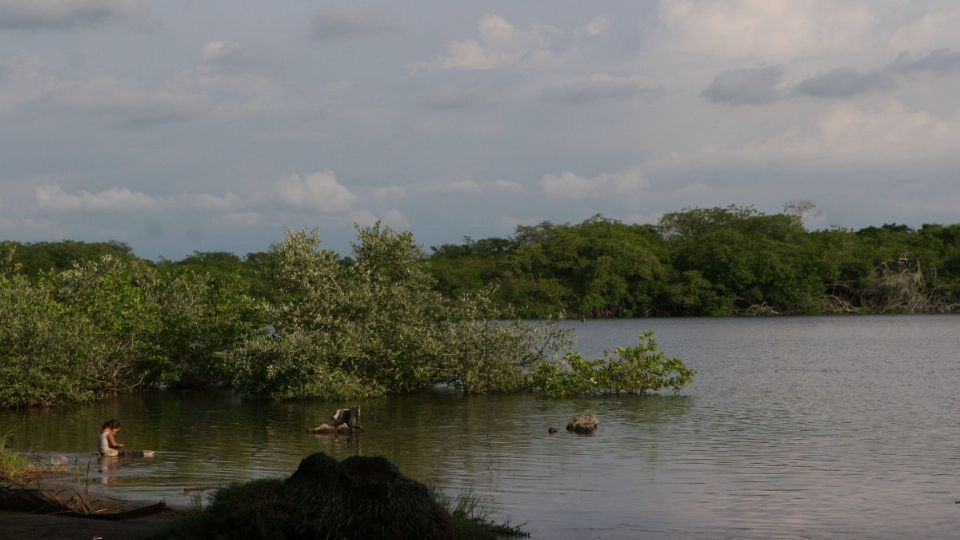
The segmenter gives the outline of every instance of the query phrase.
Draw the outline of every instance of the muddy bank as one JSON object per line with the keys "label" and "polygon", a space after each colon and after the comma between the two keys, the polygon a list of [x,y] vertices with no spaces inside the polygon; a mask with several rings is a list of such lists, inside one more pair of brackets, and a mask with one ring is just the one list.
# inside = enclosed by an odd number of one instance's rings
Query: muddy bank
{"label": "muddy bank", "polygon": [[170,511],[137,518],[116,521],[15,512],[0,510],[0,538],[19,539],[78,540],[89,540],[98,536],[106,540],[148,540],[181,514]]}

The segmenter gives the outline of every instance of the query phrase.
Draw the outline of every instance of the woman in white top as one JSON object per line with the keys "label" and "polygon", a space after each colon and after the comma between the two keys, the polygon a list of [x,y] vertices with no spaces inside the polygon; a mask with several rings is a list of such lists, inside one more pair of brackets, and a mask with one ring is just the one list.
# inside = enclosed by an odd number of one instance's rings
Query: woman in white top
{"label": "woman in white top", "polygon": [[120,429],[120,422],[116,419],[111,419],[104,423],[98,439],[98,445],[99,451],[102,456],[119,456],[124,454],[124,444],[117,442],[115,437]]}

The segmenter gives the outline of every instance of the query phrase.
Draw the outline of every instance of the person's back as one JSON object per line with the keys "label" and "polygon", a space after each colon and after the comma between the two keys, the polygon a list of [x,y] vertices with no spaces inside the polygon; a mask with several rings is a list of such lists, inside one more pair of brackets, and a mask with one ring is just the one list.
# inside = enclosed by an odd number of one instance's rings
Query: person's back
{"label": "person's back", "polygon": [[108,438],[108,431],[103,431],[99,434],[98,441],[98,445],[99,453],[103,456],[118,456],[119,454],[118,450],[110,448]]}

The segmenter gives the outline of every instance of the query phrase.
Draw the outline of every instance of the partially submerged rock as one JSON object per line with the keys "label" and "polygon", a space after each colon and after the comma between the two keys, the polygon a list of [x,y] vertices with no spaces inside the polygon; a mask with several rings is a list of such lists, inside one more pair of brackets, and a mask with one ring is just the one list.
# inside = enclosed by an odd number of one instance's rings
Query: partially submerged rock
{"label": "partially submerged rock", "polygon": [[442,539],[453,538],[453,528],[448,515],[430,496],[425,486],[404,476],[393,464],[383,457],[354,456],[339,462],[323,453],[316,453],[302,460],[296,472],[278,488],[278,498],[282,507],[278,513],[287,517],[290,527],[283,527],[290,538],[365,539],[370,538],[421,539]]}
{"label": "partially submerged rock", "polygon": [[591,434],[596,430],[599,424],[599,419],[595,415],[585,414],[579,414],[572,420],[567,423],[566,429],[569,431],[581,434]]}
{"label": "partially submerged rock", "polygon": [[210,505],[198,518],[207,520],[204,530],[216,530],[221,537],[308,539],[343,540],[361,539],[436,540],[454,539],[454,531],[449,514],[430,497],[425,486],[401,474],[395,466],[384,458],[355,456],[340,462],[323,453],[316,453],[302,460],[296,472],[285,480],[263,479],[225,488],[217,492]]}

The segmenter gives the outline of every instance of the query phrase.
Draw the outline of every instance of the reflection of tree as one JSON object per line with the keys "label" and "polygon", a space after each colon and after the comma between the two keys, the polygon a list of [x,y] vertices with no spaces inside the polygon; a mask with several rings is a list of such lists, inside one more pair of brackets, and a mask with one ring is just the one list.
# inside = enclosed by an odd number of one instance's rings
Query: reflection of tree
{"label": "reflection of tree", "polygon": [[[404,474],[423,482],[433,482],[444,488],[513,486],[531,476],[553,477],[585,466],[586,452],[616,455],[620,451],[638,455],[629,445],[643,441],[643,448],[656,449],[657,432],[680,420],[692,409],[693,398],[678,396],[622,396],[552,400],[528,394],[474,396],[429,392],[346,403],[307,401],[277,403],[241,400],[231,393],[197,393],[159,392],[126,396],[73,408],[0,414],[0,424],[14,432],[14,445],[41,451],[73,452],[89,461],[95,449],[97,430],[105,417],[120,417],[128,447],[157,449],[156,459],[131,461],[123,472],[123,489],[131,493],[144,488],[183,498],[184,487],[218,485],[264,476],[286,477],[305,456],[320,450],[341,459],[356,454],[385,456],[397,465]],[[307,434],[306,428],[328,420],[335,407],[361,405],[365,432],[338,436]],[[562,432],[549,436],[547,427],[562,426],[573,414],[591,412],[600,415],[601,425],[597,436],[582,439]],[[116,472],[104,464],[103,474]]]}

